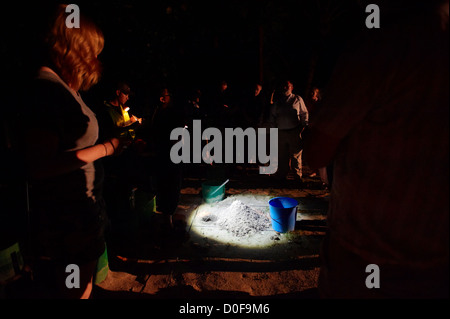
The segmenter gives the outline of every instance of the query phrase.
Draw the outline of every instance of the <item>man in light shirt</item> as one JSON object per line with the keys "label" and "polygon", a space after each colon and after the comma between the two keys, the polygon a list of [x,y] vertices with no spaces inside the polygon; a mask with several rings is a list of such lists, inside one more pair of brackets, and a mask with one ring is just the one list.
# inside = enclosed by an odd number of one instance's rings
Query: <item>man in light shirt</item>
{"label": "man in light shirt", "polygon": [[271,107],[270,116],[271,126],[278,128],[278,142],[279,156],[278,171],[274,176],[280,179],[285,179],[290,171],[295,171],[294,179],[301,180],[302,176],[302,147],[301,134],[308,124],[308,112],[306,106],[302,97],[293,93],[294,86],[291,81],[285,81],[283,85],[281,94],[275,98]]}

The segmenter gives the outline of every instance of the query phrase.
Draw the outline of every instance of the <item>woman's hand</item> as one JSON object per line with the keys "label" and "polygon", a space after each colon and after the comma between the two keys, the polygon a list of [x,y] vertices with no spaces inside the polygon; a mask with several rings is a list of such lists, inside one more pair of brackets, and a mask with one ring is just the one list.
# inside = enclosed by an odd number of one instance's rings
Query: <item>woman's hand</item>
{"label": "woman's hand", "polygon": [[139,118],[134,115],[130,118],[130,119],[132,123],[137,122],[139,122],[139,124],[142,124],[142,118]]}
{"label": "woman's hand", "polygon": [[107,153],[108,156],[114,155],[118,155],[122,153],[124,149],[126,149],[131,143],[130,139],[125,136],[122,136],[118,138],[114,137],[104,142],[104,143],[107,147],[108,152]]}

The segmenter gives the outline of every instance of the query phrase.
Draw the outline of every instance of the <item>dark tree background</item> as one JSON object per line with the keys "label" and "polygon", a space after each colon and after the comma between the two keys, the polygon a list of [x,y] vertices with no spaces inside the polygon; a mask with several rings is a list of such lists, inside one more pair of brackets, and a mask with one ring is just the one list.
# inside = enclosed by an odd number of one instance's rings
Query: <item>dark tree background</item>
{"label": "dark tree background", "polygon": [[[105,95],[111,84],[119,80],[128,80],[136,93],[135,103],[156,93],[160,86],[168,85],[180,92],[196,87],[210,89],[223,79],[228,81],[229,87],[237,91],[246,89],[256,82],[262,82],[266,90],[273,88],[278,81],[288,78],[294,82],[297,93],[304,95],[311,85],[325,86],[336,58],[349,39],[364,26],[365,7],[356,0],[299,0],[277,1],[273,0],[247,1],[238,0],[220,1],[155,0],[149,1],[79,1],[80,12],[89,16],[100,26],[105,36],[105,48],[100,57],[104,67],[103,79],[88,95]],[[53,3],[34,2],[26,5],[14,4],[6,6],[4,14],[14,18],[2,30],[5,34],[2,47],[2,55],[6,57],[6,66],[10,78],[21,79],[32,76],[39,62],[37,49],[42,30]]]}

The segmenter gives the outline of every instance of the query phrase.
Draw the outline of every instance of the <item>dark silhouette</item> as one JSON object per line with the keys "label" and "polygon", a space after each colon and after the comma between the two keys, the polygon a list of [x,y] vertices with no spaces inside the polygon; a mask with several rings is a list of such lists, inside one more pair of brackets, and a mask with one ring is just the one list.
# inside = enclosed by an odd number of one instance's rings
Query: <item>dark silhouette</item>
{"label": "dark silhouette", "polygon": [[153,155],[152,162],[152,184],[156,194],[156,215],[162,218],[162,236],[170,236],[171,232],[174,228],[173,217],[178,204],[181,188],[182,176],[181,165],[173,163],[170,157],[170,151],[173,145],[177,142],[170,139],[170,135],[173,129],[179,127],[184,127],[184,118],[182,108],[177,105],[172,93],[166,88],[161,90],[160,99],[160,104],[156,109],[152,117],[150,127],[150,139],[151,151]]}
{"label": "dark silhouette", "polygon": [[382,30],[367,30],[343,55],[335,70],[322,105],[315,114],[305,148],[306,161],[314,168],[324,167],[333,161],[333,181],[328,219],[329,230],[322,249],[322,262],[319,284],[321,295],[328,298],[448,298],[449,294],[449,182],[449,90],[448,0],[438,9],[433,2],[399,9],[393,21],[385,20]]}
{"label": "dark silhouette", "polygon": [[[59,5],[45,40],[47,55],[41,66],[27,98],[22,120],[24,130],[23,144],[30,187],[30,218],[33,267],[35,278],[55,298],[88,298],[92,290],[92,282],[97,261],[105,249],[104,231],[107,221],[102,193],[103,171],[99,159],[121,151],[122,145],[119,139],[111,138],[98,145],[98,124],[95,115],[82,99],[79,92],[87,90],[98,81],[100,74],[100,65],[97,57],[103,49],[103,34],[91,21],[81,17],[81,28],[65,29],[66,14],[64,5]],[[80,270],[80,289],[70,289],[65,286],[66,268],[70,264],[77,264]],[[90,50],[82,50],[86,45]],[[78,44],[70,46],[69,42]]]}

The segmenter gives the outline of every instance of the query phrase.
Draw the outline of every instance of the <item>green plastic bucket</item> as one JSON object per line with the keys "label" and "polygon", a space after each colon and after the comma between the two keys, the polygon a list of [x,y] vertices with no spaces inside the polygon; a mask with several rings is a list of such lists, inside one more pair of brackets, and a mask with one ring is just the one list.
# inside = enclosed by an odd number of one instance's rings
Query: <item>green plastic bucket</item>
{"label": "green plastic bucket", "polygon": [[24,264],[22,255],[20,251],[20,247],[18,241],[16,243],[7,248],[0,251],[0,283],[6,283],[12,280],[19,275],[23,268]]}
{"label": "green plastic bucket", "polygon": [[202,183],[202,194],[203,198],[206,203],[212,203],[221,201],[224,198],[225,194],[225,185],[223,185],[223,181],[218,181],[212,180],[210,181],[206,181]]}
{"label": "green plastic bucket", "polygon": [[104,252],[99,258],[97,262],[96,273],[95,280],[95,284],[99,284],[105,280],[107,276],[109,269],[108,256],[106,244],[105,243],[105,248]]}
{"label": "green plastic bucket", "polygon": [[153,193],[145,191],[138,189],[134,189],[131,194],[130,199],[130,207],[132,212],[132,216],[130,216],[132,221],[130,228],[134,231],[138,228],[140,223],[145,222],[149,222],[156,211],[156,195]]}

